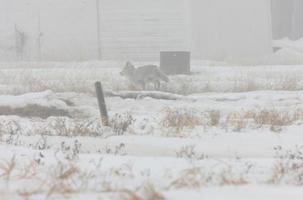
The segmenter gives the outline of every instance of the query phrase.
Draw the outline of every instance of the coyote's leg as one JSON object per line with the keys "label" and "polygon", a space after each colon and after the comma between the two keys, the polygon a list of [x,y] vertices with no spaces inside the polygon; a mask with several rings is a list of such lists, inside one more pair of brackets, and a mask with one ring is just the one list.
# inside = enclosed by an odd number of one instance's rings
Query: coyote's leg
{"label": "coyote's leg", "polygon": [[155,90],[159,90],[160,88],[160,81],[159,80],[155,80],[154,85]]}
{"label": "coyote's leg", "polygon": [[141,90],[146,90],[146,83],[144,81],[140,81],[140,84]]}

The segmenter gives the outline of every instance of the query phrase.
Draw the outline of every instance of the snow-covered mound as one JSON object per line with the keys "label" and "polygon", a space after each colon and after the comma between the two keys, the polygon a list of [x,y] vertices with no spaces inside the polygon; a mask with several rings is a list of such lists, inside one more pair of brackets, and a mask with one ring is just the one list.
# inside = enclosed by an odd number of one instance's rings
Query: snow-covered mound
{"label": "snow-covered mound", "polygon": [[303,38],[301,38],[297,40],[294,41],[289,39],[290,38],[284,38],[282,39],[273,41],[273,46],[276,48],[287,48],[292,49],[298,52],[303,53]]}
{"label": "snow-covered mound", "polygon": [[70,116],[69,114],[67,102],[58,98],[56,94],[49,90],[48,91],[37,93],[30,93],[22,95],[16,96],[6,95],[0,96],[0,111],[1,115],[18,115],[24,117],[37,117],[46,118],[52,116]]}
{"label": "snow-covered mound", "polygon": [[29,93],[22,95],[17,96],[9,95],[1,95],[0,98],[0,106],[8,106],[13,108],[17,108],[24,107],[31,104],[37,105],[45,107],[53,107],[62,109],[66,109],[66,103],[62,100],[58,99],[58,96],[53,92],[49,90],[43,92]]}
{"label": "snow-covered mound", "polygon": [[295,41],[291,40],[288,38],[284,38],[279,40],[273,41],[273,48],[277,50],[274,54],[269,57],[267,61],[264,61],[268,64],[291,65],[299,65],[303,64],[303,38],[300,39]]}

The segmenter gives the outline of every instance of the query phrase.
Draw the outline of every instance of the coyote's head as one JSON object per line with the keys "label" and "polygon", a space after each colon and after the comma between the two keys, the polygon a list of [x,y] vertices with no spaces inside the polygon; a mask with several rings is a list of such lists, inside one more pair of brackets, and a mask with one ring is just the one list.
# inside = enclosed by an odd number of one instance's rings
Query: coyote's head
{"label": "coyote's head", "polygon": [[125,76],[131,74],[135,69],[134,65],[130,62],[128,61],[120,73],[121,76]]}

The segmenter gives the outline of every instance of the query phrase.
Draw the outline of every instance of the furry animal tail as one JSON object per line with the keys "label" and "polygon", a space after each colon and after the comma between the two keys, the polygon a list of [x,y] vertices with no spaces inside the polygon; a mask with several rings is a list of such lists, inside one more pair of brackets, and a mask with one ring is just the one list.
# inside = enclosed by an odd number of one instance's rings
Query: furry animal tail
{"label": "furry animal tail", "polygon": [[169,77],[168,79],[167,75],[165,75],[158,67],[157,72],[161,80],[163,80],[165,82],[169,82]]}

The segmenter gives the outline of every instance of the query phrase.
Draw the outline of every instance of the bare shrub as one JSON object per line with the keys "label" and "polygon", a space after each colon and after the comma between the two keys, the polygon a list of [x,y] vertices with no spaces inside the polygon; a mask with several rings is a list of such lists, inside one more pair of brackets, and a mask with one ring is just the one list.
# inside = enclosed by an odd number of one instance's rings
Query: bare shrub
{"label": "bare shrub", "polygon": [[120,199],[121,198],[123,200],[143,200],[135,191],[127,190],[129,189],[125,189],[121,191]]}
{"label": "bare shrub", "polygon": [[30,179],[34,178],[37,174],[37,163],[34,161],[32,161],[28,164],[26,164],[19,169],[19,173],[18,177],[21,179]]}
{"label": "bare shrub", "polygon": [[126,113],[122,114],[116,114],[112,117],[110,121],[110,125],[116,135],[124,135],[124,134],[133,123],[135,121],[133,117],[130,113]]}
{"label": "bare shrub", "polygon": [[275,158],[277,160],[275,164],[274,164],[272,177],[270,178],[269,183],[278,184],[291,184],[301,186],[303,185],[303,154],[302,147],[297,147],[293,150],[285,150],[280,147],[280,146],[275,148],[276,154]]}
{"label": "bare shrub", "polygon": [[123,143],[119,143],[121,144],[112,147],[108,146],[106,146],[102,149],[100,149],[99,148],[98,153],[107,154],[114,155],[125,156],[126,154],[126,149],[125,151],[126,145]]}
{"label": "bare shrub", "polygon": [[243,117],[240,113],[230,113],[226,118],[223,126],[227,129],[230,127],[231,127],[233,131],[238,132],[242,131],[244,129],[248,126],[248,119]]}
{"label": "bare shrub", "polygon": [[48,187],[47,198],[49,198],[55,194],[59,194],[63,196],[66,196],[70,194],[76,193],[80,191],[76,184],[75,180],[77,179],[79,174],[80,174],[80,170],[76,167],[73,165],[64,165],[60,163],[50,172],[51,178],[48,182]]}
{"label": "bare shrub", "polygon": [[33,145],[34,148],[40,150],[46,150],[51,148],[48,144],[47,137],[46,135],[40,134],[39,138],[40,136],[40,138],[37,143]]}
{"label": "bare shrub", "polygon": [[79,120],[72,119],[64,117],[59,117],[55,118],[50,122],[48,130],[49,132],[53,132],[55,135],[64,136],[74,137],[75,136],[97,136],[101,134],[102,132],[100,125],[100,124],[97,119],[96,121],[95,119],[87,121]]}
{"label": "bare shrub", "polygon": [[154,185],[153,185],[150,183],[145,183],[145,184],[135,191],[132,191],[127,189],[123,189],[121,192],[121,199],[126,200],[165,200],[165,197],[159,192],[155,189]]}
{"label": "bare shrub", "polygon": [[248,184],[248,182],[241,173],[237,174],[234,173],[231,167],[226,168],[228,169],[223,170],[219,176],[220,180],[220,185],[234,185],[238,186],[239,185],[243,185]]}
{"label": "bare shrub", "polygon": [[71,144],[67,144],[64,142],[61,143],[60,149],[59,151],[63,154],[65,159],[69,160],[73,160],[78,159],[79,154],[81,150],[81,146],[82,146],[80,142],[77,140],[76,140]]}
{"label": "bare shrub", "polygon": [[167,188],[171,189],[190,188],[199,188],[204,184],[205,176],[202,169],[200,168],[195,167],[193,168],[187,169],[182,171],[179,177],[178,177],[170,183],[169,187]]}
{"label": "bare shrub", "polygon": [[195,146],[193,145],[188,145],[190,146],[185,146],[180,149],[180,150],[176,152],[177,158],[183,158],[190,159],[201,160],[207,158],[207,156],[203,154],[199,154],[195,149]]}
{"label": "bare shrub", "polygon": [[4,161],[1,163],[0,164],[0,173],[1,171],[0,177],[4,177],[7,181],[9,181],[12,175],[13,170],[16,168],[16,162],[15,157],[12,157],[12,159],[8,161]]}
{"label": "bare shrub", "polygon": [[[22,132],[22,129],[19,122],[17,120],[11,119],[4,119],[6,120],[1,120],[0,123],[0,129],[3,134],[9,134],[11,136],[19,134]],[[8,143],[12,142],[14,141],[8,141]]]}
{"label": "bare shrub", "polygon": [[210,125],[213,126],[218,126],[220,122],[221,116],[221,115],[220,111],[210,111],[208,112],[210,120]]}
{"label": "bare shrub", "polygon": [[295,111],[295,113],[291,113],[288,111],[267,110],[266,110],[263,110],[258,113],[254,114],[253,117],[255,123],[261,126],[264,125],[270,125],[272,131],[273,129],[273,131],[277,130],[277,127],[279,127],[291,125],[303,117],[303,115],[302,111]]}
{"label": "bare shrub", "polygon": [[36,190],[36,188],[34,189],[29,189],[31,190],[25,189],[19,190],[18,189],[17,194],[25,200],[29,200],[33,198],[30,197],[32,197],[39,194],[41,191],[38,187]]}

